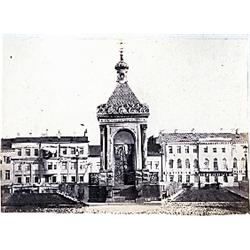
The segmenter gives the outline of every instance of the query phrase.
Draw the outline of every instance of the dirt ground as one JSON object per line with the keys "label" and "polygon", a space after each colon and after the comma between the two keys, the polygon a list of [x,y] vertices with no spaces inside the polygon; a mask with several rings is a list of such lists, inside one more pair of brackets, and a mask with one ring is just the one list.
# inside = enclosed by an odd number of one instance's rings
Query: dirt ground
{"label": "dirt ground", "polygon": [[248,212],[248,202],[168,202],[164,204],[145,204],[141,205],[137,204],[95,204],[85,207],[77,206],[79,207],[63,208],[39,208],[25,207],[12,209],[8,208],[4,208],[4,212],[38,212],[45,213],[43,212],[56,213],[85,213],[120,214],[157,214],[180,215],[219,215],[240,214],[244,214]]}

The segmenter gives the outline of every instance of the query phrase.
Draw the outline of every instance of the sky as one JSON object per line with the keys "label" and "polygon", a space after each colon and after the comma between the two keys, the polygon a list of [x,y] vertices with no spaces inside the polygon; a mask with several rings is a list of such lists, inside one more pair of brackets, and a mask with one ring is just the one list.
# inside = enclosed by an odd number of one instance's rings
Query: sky
{"label": "sky", "polygon": [[[163,37],[132,37],[122,38],[124,45],[124,59],[129,66],[128,77],[128,84],[141,102],[149,105],[150,110],[147,135],[157,135],[161,129],[170,132],[189,132],[194,128],[196,132],[232,132],[237,128],[242,132],[248,131],[247,114],[247,78],[248,40],[239,37],[173,36]],[[103,37],[63,36],[16,35],[5,35],[3,41],[3,75],[2,98],[2,137],[15,137],[18,133],[22,136],[28,136],[30,132],[34,136],[39,136],[48,129],[48,135],[56,135],[59,129],[62,135],[81,135],[87,127],[90,143],[99,144],[99,128],[96,116],[96,106],[106,102],[116,86],[116,73],[114,66],[119,60],[120,39],[113,37],[101,38]]]}

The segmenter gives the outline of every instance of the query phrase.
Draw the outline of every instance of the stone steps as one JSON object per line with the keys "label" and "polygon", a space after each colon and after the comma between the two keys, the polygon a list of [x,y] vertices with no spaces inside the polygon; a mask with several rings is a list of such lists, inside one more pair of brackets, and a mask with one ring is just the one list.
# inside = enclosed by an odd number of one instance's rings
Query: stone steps
{"label": "stone steps", "polygon": [[120,185],[122,186],[118,186],[114,187],[113,192],[113,196],[112,201],[115,202],[135,202],[136,197],[137,199],[137,194],[135,186],[131,185]]}

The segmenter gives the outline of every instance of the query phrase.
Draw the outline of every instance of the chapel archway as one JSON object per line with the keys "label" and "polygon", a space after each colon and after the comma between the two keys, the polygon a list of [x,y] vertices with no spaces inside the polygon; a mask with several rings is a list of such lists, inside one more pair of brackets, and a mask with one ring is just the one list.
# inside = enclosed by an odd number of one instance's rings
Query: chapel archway
{"label": "chapel archway", "polygon": [[114,176],[115,186],[126,185],[134,185],[135,183],[136,156],[135,147],[135,140],[134,135],[131,131],[122,129],[118,131],[115,135],[113,140],[114,150],[114,165],[115,167],[114,172]]}

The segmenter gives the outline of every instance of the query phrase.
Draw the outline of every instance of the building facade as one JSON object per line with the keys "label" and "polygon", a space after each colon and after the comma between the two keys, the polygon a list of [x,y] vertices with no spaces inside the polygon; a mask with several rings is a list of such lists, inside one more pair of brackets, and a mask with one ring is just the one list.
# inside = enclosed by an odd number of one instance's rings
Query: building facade
{"label": "building facade", "polygon": [[220,184],[223,186],[231,186],[238,185],[238,182],[244,180],[247,174],[248,140],[248,134],[240,133],[242,134],[220,133],[159,133],[158,142],[161,146],[164,155],[162,171],[163,179],[163,183],[167,184],[173,182],[177,182],[190,185],[197,187],[205,186],[211,184]]}
{"label": "building facade", "polygon": [[50,137],[20,137],[9,139],[2,139],[1,162],[1,186],[7,190],[13,192],[16,190],[30,191],[31,190],[40,192],[57,190],[60,183],[73,182],[88,183],[89,179],[89,173],[99,172],[100,160],[96,153],[96,146],[90,146],[86,136],[73,137],[67,136],[60,137],[52,136]]}

